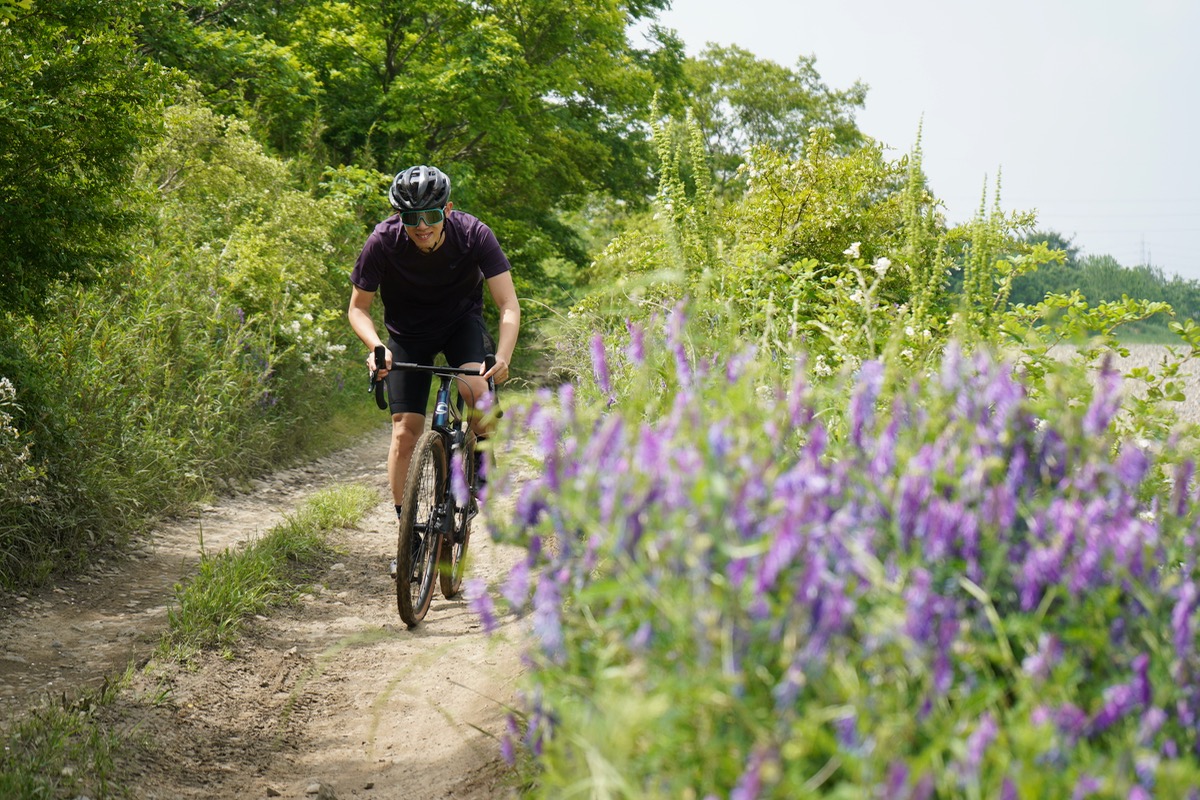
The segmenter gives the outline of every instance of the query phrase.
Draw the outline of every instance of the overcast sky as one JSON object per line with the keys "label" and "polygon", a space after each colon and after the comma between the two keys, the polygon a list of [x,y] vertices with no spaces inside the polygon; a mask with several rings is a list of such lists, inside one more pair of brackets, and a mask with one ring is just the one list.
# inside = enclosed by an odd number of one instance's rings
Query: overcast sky
{"label": "overcast sky", "polygon": [[739,45],[760,57],[793,67],[800,56],[812,55],[825,84],[839,90],[858,80],[869,86],[865,109],[856,116],[860,129],[901,154],[912,149],[920,125],[925,169],[935,193],[945,202],[950,222],[964,222],[977,212],[986,186],[990,210],[998,171],[1001,175],[1001,205],[1007,210],[1037,210],[1040,227],[1070,236],[1086,255],[1111,255],[1127,267],[1147,262],[1188,280],[1200,280],[1200,43],[1200,0],[728,0],[675,0],[659,22],[676,30],[693,56],[708,42]]}

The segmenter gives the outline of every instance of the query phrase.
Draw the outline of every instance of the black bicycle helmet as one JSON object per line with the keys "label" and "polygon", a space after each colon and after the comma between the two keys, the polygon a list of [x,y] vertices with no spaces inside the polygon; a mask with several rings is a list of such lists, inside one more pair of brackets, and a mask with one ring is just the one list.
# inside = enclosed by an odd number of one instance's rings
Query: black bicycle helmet
{"label": "black bicycle helmet", "polygon": [[449,177],[435,167],[421,165],[407,168],[396,175],[389,190],[389,200],[394,209],[401,211],[411,211],[435,208],[442,208],[449,202],[451,187]]}

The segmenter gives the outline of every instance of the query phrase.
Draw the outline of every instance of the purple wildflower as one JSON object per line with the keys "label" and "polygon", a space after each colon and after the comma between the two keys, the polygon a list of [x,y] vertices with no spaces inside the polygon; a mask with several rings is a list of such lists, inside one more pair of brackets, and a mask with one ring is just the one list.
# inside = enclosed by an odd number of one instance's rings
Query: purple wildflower
{"label": "purple wildflower", "polygon": [[762,595],[771,592],[778,577],[793,561],[803,548],[803,540],[798,529],[797,522],[792,515],[788,515],[781,529],[773,536],[767,553],[760,564],[756,588],[758,595]]}
{"label": "purple wildflower", "polygon": [[1100,791],[1102,787],[1101,780],[1085,774],[1079,777],[1076,783],[1072,796],[1073,800],[1082,800]]}
{"label": "purple wildflower", "polygon": [[736,384],[744,373],[747,365],[753,363],[756,352],[755,346],[750,346],[733,355],[726,363],[726,379],[729,384]]}
{"label": "purple wildflower", "polygon": [[794,428],[803,428],[813,420],[815,413],[810,401],[810,392],[805,372],[806,368],[805,360],[801,357],[797,359],[793,366],[793,380],[787,395],[788,418]]}
{"label": "purple wildflower", "polygon": [[1159,731],[1167,721],[1167,714],[1163,709],[1156,707],[1150,707],[1143,715],[1139,726],[1138,741],[1144,746],[1149,746]]}
{"label": "purple wildflower", "polygon": [[644,347],[644,330],[638,325],[628,320],[626,320],[626,326],[630,339],[626,352],[628,359],[634,364],[639,366],[644,363],[645,358]]}
{"label": "purple wildflower", "polygon": [[933,492],[932,472],[935,458],[933,448],[926,445],[908,464],[899,482],[899,497],[897,513],[897,522],[901,535],[901,546],[907,551],[916,535],[920,517]]}
{"label": "purple wildflower", "polygon": [[938,637],[938,652],[935,659],[933,681],[935,691],[940,695],[944,695],[953,686],[953,662],[951,658],[951,650],[958,631],[958,623],[952,616],[940,620],[937,633]]}
{"label": "purple wildflower", "polygon": [[928,800],[935,795],[936,784],[932,774],[925,773],[915,786],[911,795],[911,800]]}
{"label": "purple wildflower", "polygon": [[1134,709],[1137,704],[1137,697],[1133,685],[1127,683],[1114,685],[1105,689],[1103,693],[1103,704],[1093,717],[1091,721],[1090,728],[1092,733],[1101,733],[1119,721]]}
{"label": "purple wildflower", "polygon": [[692,383],[692,370],[686,347],[684,329],[686,319],[682,302],[675,307],[669,317],[668,326],[668,344],[675,356],[677,375],[680,385],[686,387]]}
{"label": "purple wildflower", "polygon": [[719,420],[709,425],[707,440],[711,454],[718,460],[723,462],[729,456],[732,445],[732,438],[729,433],[729,420]]}
{"label": "purple wildflower", "polygon": [[730,795],[730,800],[756,800],[761,794],[763,786],[762,773],[764,767],[771,757],[768,752],[760,748],[755,748],[744,771]]}
{"label": "purple wildflower", "polygon": [[604,339],[602,334],[596,333],[591,342],[591,354],[594,374],[598,386],[603,394],[612,396],[612,388],[611,384]]}
{"label": "purple wildflower", "polygon": [[564,383],[559,387],[558,394],[559,402],[564,423],[569,423],[574,420],[575,412],[575,389],[573,385],[569,383]]}
{"label": "purple wildflower", "polygon": [[1066,702],[1054,712],[1054,717],[1056,726],[1060,732],[1072,740],[1078,739],[1086,732],[1088,721],[1086,713],[1072,704]]}
{"label": "purple wildflower", "polygon": [[877,360],[871,360],[863,363],[860,370],[858,382],[851,401],[850,413],[851,441],[859,451],[865,450],[865,431],[873,424],[876,400],[882,387],[883,371],[883,363]]}
{"label": "purple wildflower", "polygon": [[1150,467],[1150,460],[1143,449],[1130,442],[1122,448],[1114,466],[1115,473],[1124,488],[1130,492],[1134,492],[1144,479]]}
{"label": "purple wildflower", "polygon": [[1039,636],[1038,651],[1026,657],[1022,664],[1024,671],[1032,678],[1038,681],[1044,681],[1048,679],[1053,669],[1061,660],[1063,653],[1063,647],[1058,637],[1044,633]]}
{"label": "purple wildflower", "polygon": [[516,761],[515,750],[516,743],[521,737],[518,723],[514,715],[509,713],[506,718],[506,731],[501,735],[500,748],[502,757],[509,766],[515,766]]}
{"label": "purple wildflower", "polygon": [[565,568],[554,575],[543,573],[537,583],[534,593],[533,628],[541,644],[543,652],[555,663],[559,663],[565,657],[564,636],[560,617],[561,601],[561,584],[565,583],[570,574]]}
{"label": "purple wildflower", "polygon": [[1149,655],[1142,653],[1135,657],[1132,663],[1134,674],[1133,686],[1136,702],[1144,708],[1149,707],[1153,700],[1153,692],[1149,674],[1149,667],[1150,659]]}
{"label": "purple wildflower", "polygon": [[871,474],[880,479],[889,474],[894,470],[896,462],[896,445],[899,438],[900,424],[899,414],[894,411],[893,419],[872,447],[874,454],[871,463]]}
{"label": "purple wildflower", "polygon": [[502,589],[501,594],[509,604],[513,611],[519,611],[524,607],[529,595],[531,565],[530,559],[526,558],[514,565],[511,569]]}
{"label": "purple wildflower", "polygon": [[926,644],[932,636],[935,611],[939,598],[931,592],[932,581],[930,573],[921,567],[912,570],[909,584],[903,592],[906,607],[908,612],[905,630],[907,635],[917,643]]}
{"label": "purple wildflower", "polygon": [[525,731],[524,742],[526,748],[535,758],[540,757],[543,751],[545,736],[552,726],[552,720],[546,716],[539,703],[531,715]]}
{"label": "purple wildflower", "polygon": [[1179,591],[1178,599],[1172,610],[1171,623],[1177,659],[1182,663],[1186,663],[1190,659],[1193,648],[1193,642],[1192,617],[1197,607],[1198,596],[1197,587],[1194,581],[1189,580],[1182,585]]}
{"label": "purple wildflower", "polygon": [[1113,366],[1111,355],[1106,355],[1098,373],[1097,386],[1092,401],[1083,418],[1083,432],[1089,436],[1096,436],[1105,431],[1120,408],[1122,399],[1120,391],[1121,383],[1121,375]]}
{"label": "purple wildflower", "polygon": [[891,761],[888,767],[886,789],[884,796],[890,798],[897,798],[902,796],[902,790],[906,787],[909,775],[908,765],[901,759],[896,759]]}
{"label": "purple wildflower", "polygon": [[1175,515],[1181,517],[1186,516],[1188,507],[1189,487],[1195,472],[1195,461],[1188,459],[1177,466],[1174,477],[1172,505]]}
{"label": "purple wildflower", "polygon": [[637,449],[633,455],[632,462],[642,473],[649,475],[662,475],[666,469],[671,449],[670,432],[658,429],[649,425],[642,425],[637,437]]}
{"label": "purple wildflower", "polygon": [[590,438],[582,456],[582,463],[589,469],[602,475],[621,471],[622,461],[625,457],[624,445],[625,423],[620,415],[612,415],[604,418]]}
{"label": "purple wildflower", "polygon": [[1067,445],[1062,435],[1056,430],[1047,426],[1040,432],[1037,456],[1037,467],[1041,480],[1045,483],[1055,483],[1061,480],[1065,476],[1069,457]]}
{"label": "purple wildflower", "polygon": [[859,751],[861,744],[856,716],[852,714],[834,720],[833,724],[836,732],[836,738],[841,748],[851,752]]}
{"label": "purple wildflower", "polygon": [[956,539],[967,517],[967,512],[961,503],[938,496],[933,496],[918,525],[918,534],[924,533],[924,550],[926,558],[931,562],[936,563],[954,554]]}
{"label": "purple wildflower", "polygon": [[466,592],[470,600],[470,608],[480,619],[485,632],[490,633],[499,628],[493,602],[484,580],[480,578],[469,578],[466,583]]}
{"label": "purple wildflower", "polygon": [[940,374],[942,388],[947,394],[956,393],[962,383],[963,374],[963,355],[961,345],[956,342],[951,342],[946,348],[942,362]]}
{"label": "purple wildflower", "polygon": [[652,625],[648,620],[644,620],[630,639],[630,645],[633,650],[640,651],[646,650],[653,638],[654,629]]}
{"label": "purple wildflower", "polygon": [[525,485],[519,493],[515,506],[515,518],[523,525],[529,527],[536,525],[541,515],[548,507],[545,497],[544,486],[536,481]]}
{"label": "purple wildflower", "polygon": [[459,451],[451,460],[451,487],[455,502],[461,506],[465,506],[469,499],[469,488],[466,477],[465,468],[465,459],[468,455]]}

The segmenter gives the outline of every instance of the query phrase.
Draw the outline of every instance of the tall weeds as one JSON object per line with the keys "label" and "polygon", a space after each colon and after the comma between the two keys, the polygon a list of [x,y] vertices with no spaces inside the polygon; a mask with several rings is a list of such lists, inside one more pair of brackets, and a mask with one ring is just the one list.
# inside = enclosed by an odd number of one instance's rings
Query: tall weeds
{"label": "tall weeds", "polygon": [[340,323],[345,301],[345,277],[361,232],[347,208],[332,200],[319,200],[293,186],[287,164],[267,156],[239,124],[191,103],[168,110],[166,134],[157,147],[145,153],[129,198],[146,220],[126,264],[86,286],[47,287],[50,314],[39,323],[17,317],[3,320],[0,374],[12,383],[9,417],[37,490],[0,493],[0,585],[31,584],[141,530],[154,517],[175,512],[218,488],[278,466],[327,435],[326,421],[347,401],[338,358],[350,335]]}

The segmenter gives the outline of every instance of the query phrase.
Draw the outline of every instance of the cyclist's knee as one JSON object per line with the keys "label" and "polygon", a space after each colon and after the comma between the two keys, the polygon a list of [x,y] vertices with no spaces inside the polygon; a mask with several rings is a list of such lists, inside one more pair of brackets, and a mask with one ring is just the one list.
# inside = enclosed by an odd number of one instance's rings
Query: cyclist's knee
{"label": "cyclist's knee", "polygon": [[424,423],[424,416],[417,414],[402,414],[393,415],[393,425],[392,434],[394,443],[402,449],[411,450],[423,431]]}
{"label": "cyclist's knee", "polygon": [[[461,386],[461,393],[467,402],[468,407],[474,408],[478,406],[488,392],[488,385],[486,380],[479,376],[472,375],[464,377],[465,386]],[[465,365],[468,367],[476,365]]]}

